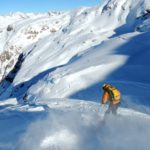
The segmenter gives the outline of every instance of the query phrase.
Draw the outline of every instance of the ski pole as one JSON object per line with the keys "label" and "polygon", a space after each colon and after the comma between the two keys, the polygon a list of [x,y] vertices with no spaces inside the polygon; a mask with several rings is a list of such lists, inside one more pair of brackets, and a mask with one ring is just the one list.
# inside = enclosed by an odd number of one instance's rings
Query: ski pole
{"label": "ski pole", "polygon": [[101,108],[102,108],[103,104],[101,103],[98,108],[98,113]]}

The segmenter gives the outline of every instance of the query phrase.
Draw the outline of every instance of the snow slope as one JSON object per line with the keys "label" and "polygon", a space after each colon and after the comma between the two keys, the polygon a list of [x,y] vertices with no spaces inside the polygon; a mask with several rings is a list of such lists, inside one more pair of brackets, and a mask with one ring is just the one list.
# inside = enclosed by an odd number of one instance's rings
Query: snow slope
{"label": "snow slope", "polygon": [[35,105],[23,105],[25,106],[16,105],[16,99],[8,99],[6,107],[6,103],[0,103],[1,107],[0,120],[1,121],[0,128],[1,135],[0,136],[0,148],[6,150],[25,150],[29,149],[36,150],[80,150],[84,149],[89,150],[95,150],[102,149],[107,150],[111,148],[112,150],[121,149],[125,150],[127,149],[148,150],[149,146],[148,142],[150,137],[150,132],[149,128],[150,122],[150,116],[145,114],[128,109],[119,108],[118,114],[122,116],[118,116],[117,118],[110,116],[105,123],[102,118],[107,107],[105,104],[100,110],[98,104],[93,102],[88,102],[76,100],[58,99],[49,99],[40,101]]}
{"label": "snow slope", "polygon": [[[150,73],[149,69],[150,61],[149,43],[150,35],[150,14],[148,11],[150,7],[150,0],[107,0],[100,6],[96,6],[91,8],[84,7],[68,12],[50,12],[43,14],[26,14],[18,12],[0,17],[0,66],[1,64],[0,77],[1,81],[0,86],[0,149],[8,150],[28,150],[26,149],[41,150],[49,149],[56,150],[78,150],[82,149],[93,150],[101,149],[106,150],[110,149],[115,150],[137,149],[149,150],[148,141],[150,133],[149,127],[150,121],[149,117],[150,111],[150,96],[149,92],[150,88]],[[117,118],[110,116],[104,125],[103,119],[104,113],[107,109],[107,105],[98,110],[102,94],[101,85],[104,83],[110,83],[116,86],[121,90],[122,96],[122,102],[119,111],[119,117]],[[31,105],[22,105],[24,97]]]}

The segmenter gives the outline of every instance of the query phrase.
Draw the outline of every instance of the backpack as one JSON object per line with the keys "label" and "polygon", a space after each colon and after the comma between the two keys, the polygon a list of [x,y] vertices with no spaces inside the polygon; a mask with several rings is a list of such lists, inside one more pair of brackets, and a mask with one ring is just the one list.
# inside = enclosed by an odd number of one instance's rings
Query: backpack
{"label": "backpack", "polygon": [[110,99],[113,101],[120,101],[121,97],[120,91],[115,87],[113,86],[109,86],[111,87],[108,87],[106,91],[108,91],[109,95],[110,95]]}

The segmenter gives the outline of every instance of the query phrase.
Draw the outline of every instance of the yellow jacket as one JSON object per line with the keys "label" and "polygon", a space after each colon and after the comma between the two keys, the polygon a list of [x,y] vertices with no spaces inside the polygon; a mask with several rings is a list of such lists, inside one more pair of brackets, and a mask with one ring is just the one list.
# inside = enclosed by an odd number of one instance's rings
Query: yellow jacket
{"label": "yellow jacket", "polygon": [[111,103],[112,104],[114,105],[120,102],[120,100],[112,100],[108,92],[106,91],[104,91],[102,98],[102,104],[103,104],[107,103],[108,99]]}

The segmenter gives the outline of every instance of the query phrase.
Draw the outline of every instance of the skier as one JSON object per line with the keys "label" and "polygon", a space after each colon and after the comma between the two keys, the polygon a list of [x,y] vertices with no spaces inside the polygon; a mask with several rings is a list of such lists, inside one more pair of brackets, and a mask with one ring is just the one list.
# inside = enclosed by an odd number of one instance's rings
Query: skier
{"label": "skier", "polygon": [[119,90],[115,87],[110,85],[111,84],[104,84],[102,87],[102,88],[104,91],[102,98],[102,104],[106,104],[108,100],[110,101],[109,106],[106,112],[105,111],[105,116],[111,113],[114,115],[118,114],[117,113],[118,106],[120,105],[121,98],[121,94]]}

